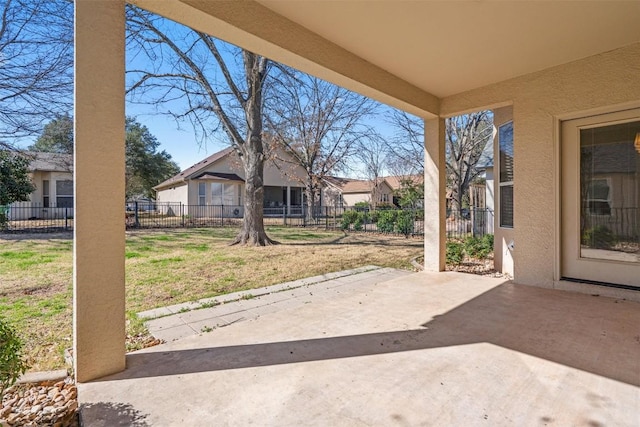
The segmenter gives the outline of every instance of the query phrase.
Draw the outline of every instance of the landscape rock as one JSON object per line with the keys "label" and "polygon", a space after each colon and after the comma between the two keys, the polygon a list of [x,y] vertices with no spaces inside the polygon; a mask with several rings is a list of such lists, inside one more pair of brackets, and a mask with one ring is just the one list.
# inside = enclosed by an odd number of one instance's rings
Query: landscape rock
{"label": "landscape rock", "polygon": [[16,385],[6,391],[0,406],[0,427],[25,426],[23,427],[39,426],[77,427],[77,411],[78,407],[77,396],[77,390],[73,378],[69,377],[62,381],[45,381],[40,383]]}

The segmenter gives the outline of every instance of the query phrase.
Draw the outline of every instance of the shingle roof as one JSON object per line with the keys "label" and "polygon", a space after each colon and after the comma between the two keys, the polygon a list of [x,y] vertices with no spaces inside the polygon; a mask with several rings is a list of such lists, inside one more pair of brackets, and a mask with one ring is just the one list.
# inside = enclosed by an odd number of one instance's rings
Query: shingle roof
{"label": "shingle roof", "polygon": [[[344,194],[361,193],[369,193],[372,189],[372,180],[362,180],[347,178],[329,176],[324,179],[331,184],[339,188]],[[424,179],[422,175],[416,174],[417,175],[401,176],[390,176],[378,178],[378,183],[385,182],[393,191],[401,188],[403,180],[412,180],[417,185],[422,185]]]}
{"label": "shingle roof", "polygon": [[29,167],[30,172],[38,171],[57,172],[73,172],[73,155],[64,153],[34,152],[24,152],[25,157],[30,160]]}
{"label": "shingle roof", "polygon": [[422,185],[424,181],[424,176],[420,174],[414,174],[416,175],[400,176],[388,176],[383,178],[387,183],[393,190],[397,190],[401,188],[403,181],[408,180],[412,182],[416,185]]}
{"label": "shingle roof", "polygon": [[184,182],[193,175],[217,161],[230,154],[235,150],[231,146],[225,149],[215,153],[199,162],[184,170],[178,174],[155,186],[154,189],[158,189],[179,184]]}

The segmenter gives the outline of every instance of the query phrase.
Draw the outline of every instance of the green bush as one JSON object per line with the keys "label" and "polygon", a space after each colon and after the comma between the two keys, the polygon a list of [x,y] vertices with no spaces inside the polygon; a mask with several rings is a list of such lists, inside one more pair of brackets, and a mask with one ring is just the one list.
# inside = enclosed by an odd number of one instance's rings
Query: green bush
{"label": "green bush", "polygon": [[354,230],[357,231],[362,231],[363,229],[363,216],[359,215],[354,222]]}
{"label": "green bush", "polygon": [[470,237],[465,240],[464,245],[464,249],[467,255],[472,258],[481,259],[486,259],[493,251],[493,235],[486,235],[481,238],[475,237]]}
{"label": "green bush", "polygon": [[360,201],[362,202],[358,202],[353,205],[357,208],[369,208],[369,203],[364,201]]}
{"label": "green bush", "polygon": [[351,224],[355,223],[355,222],[358,217],[358,212],[354,210],[348,210],[343,213],[341,223],[341,229],[344,230],[348,230],[350,225]]}
{"label": "green bush", "polygon": [[446,245],[446,263],[452,265],[456,265],[456,266],[461,264],[464,258],[464,246],[462,243],[454,241],[449,241]]}
{"label": "green bush", "polygon": [[369,218],[371,223],[377,223],[379,215],[379,211],[375,210],[369,212]]}
{"label": "green bush", "polygon": [[0,318],[0,402],[5,391],[15,383],[21,375],[25,373],[28,367],[27,363],[24,361],[23,352],[23,343],[12,326]]}
{"label": "green bush", "polygon": [[384,210],[380,211],[378,215],[377,226],[378,231],[382,232],[391,233],[395,230],[396,210]]}
{"label": "green bush", "polygon": [[399,211],[396,216],[396,232],[403,234],[407,237],[413,232],[414,222],[414,212],[410,211]]}
{"label": "green bush", "polygon": [[587,246],[598,249],[610,249],[616,244],[617,240],[615,236],[607,227],[599,225],[595,227],[585,230],[582,237],[582,243]]}

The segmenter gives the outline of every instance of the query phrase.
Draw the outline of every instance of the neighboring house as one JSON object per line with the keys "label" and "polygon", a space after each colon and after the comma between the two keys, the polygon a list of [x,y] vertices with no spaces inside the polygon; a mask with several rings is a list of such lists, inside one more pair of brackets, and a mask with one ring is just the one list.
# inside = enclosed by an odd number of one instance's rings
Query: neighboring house
{"label": "neighboring house", "polygon": [[325,177],[326,186],[323,191],[323,199],[326,205],[345,207],[352,207],[359,203],[367,203],[371,205],[390,205],[397,204],[397,198],[395,194],[402,186],[403,180],[408,179],[421,186],[423,182],[422,176],[417,175],[413,175],[408,177],[398,176],[379,177],[375,182],[372,180],[363,180],[335,177]]}
{"label": "neighboring house", "polygon": [[[234,149],[229,147],[210,156],[154,187],[156,194],[157,209],[167,215],[189,215],[195,217],[242,217],[244,213],[244,188],[245,178],[243,168]],[[281,215],[286,212],[289,216],[302,214],[303,196],[303,188],[299,177],[291,174],[304,175],[304,170],[298,166],[292,166],[285,171],[279,168],[272,161],[266,160],[264,166],[264,201],[265,215]],[[283,151],[277,156],[287,156]]]}
{"label": "neighboring house", "polygon": [[73,216],[74,199],[73,190],[73,156],[69,154],[38,152],[26,152],[25,155],[30,161],[28,170],[35,189],[31,194],[27,202],[16,202],[11,205],[10,215],[12,220],[19,220],[41,218],[61,218]]}

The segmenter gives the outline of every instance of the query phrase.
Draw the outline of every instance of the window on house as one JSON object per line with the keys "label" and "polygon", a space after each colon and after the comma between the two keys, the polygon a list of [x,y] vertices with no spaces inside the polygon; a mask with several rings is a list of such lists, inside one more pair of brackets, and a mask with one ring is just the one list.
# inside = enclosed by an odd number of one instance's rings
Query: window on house
{"label": "window on house", "polygon": [[587,191],[587,208],[590,214],[595,215],[611,215],[611,198],[610,183],[608,179],[593,179],[589,184]]}
{"label": "window on house", "polygon": [[73,180],[62,180],[60,181],[56,181],[56,206],[59,208],[73,208],[74,201],[73,198]]}
{"label": "window on house", "polygon": [[198,185],[199,205],[203,207],[206,203],[206,184],[203,182],[199,182]]}
{"label": "window on house", "polygon": [[48,208],[50,203],[50,195],[49,180],[43,180],[43,206],[44,208]]}
{"label": "window on house", "polygon": [[234,184],[212,183],[212,205],[224,205],[231,206],[229,205],[240,204],[236,202],[237,197],[236,194],[236,185]]}
{"label": "window on house", "polygon": [[499,183],[500,205],[500,227],[511,228],[514,226],[514,211],[513,213],[514,201],[513,187],[514,179],[514,152],[513,129],[513,122],[509,122],[499,127],[498,133],[499,145],[499,156],[500,170]]}
{"label": "window on house", "polygon": [[389,195],[386,193],[382,193],[380,197],[380,202],[384,203],[388,203],[389,199]]}

